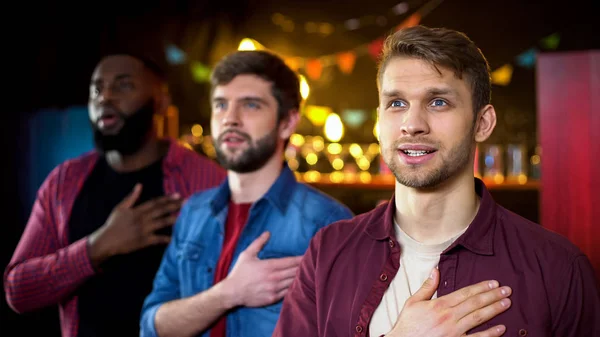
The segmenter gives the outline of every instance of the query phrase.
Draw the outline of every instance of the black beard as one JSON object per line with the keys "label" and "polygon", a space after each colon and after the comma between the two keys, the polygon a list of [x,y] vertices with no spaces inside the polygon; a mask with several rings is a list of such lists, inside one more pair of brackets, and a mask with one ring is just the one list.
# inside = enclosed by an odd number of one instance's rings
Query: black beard
{"label": "black beard", "polygon": [[236,159],[231,159],[220,149],[223,141],[221,137],[216,140],[215,149],[218,162],[226,169],[238,173],[247,173],[256,171],[264,166],[268,162],[275,152],[277,147],[278,130],[277,126],[273,131],[255,142],[253,142],[249,135],[239,132],[235,133],[244,138],[251,145]]}
{"label": "black beard", "polygon": [[98,129],[96,124],[91,123],[94,133],[94,140],[96,148],[99,152],[104,153],[111,151],[115,151],[122,155],[130,155],[139,151],[148,139],[148,137],[153,128],[154,106],[154,99],[149,99],[147,103],[135,112],[128,116],[117,110],[117,114],[122,118],[124,122],[120,131],[114,135],[105,135]]}

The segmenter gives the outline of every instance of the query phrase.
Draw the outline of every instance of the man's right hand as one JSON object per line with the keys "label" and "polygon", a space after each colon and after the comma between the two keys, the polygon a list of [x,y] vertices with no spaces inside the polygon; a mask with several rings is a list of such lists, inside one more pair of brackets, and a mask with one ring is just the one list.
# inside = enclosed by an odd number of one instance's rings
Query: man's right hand
{"label": "man's right hand", "polygon": [[288,257],[260,260],[257,255],[269,239],[270,234],[265,232],[251,243],[240,255],[231,272],[222,283],[221,286],[226,289],[228,306],[232,308],[237,306],[258,307],[269,305],[278,301],[284,297],[295,277],[297,269],[303,256]]}
{"label": "man's right hand", "polygon": [[[394,327],[386,337],[403,337],[407,336],[416,337],[426,336],[431,337],[454,337],[465,336],[468,331],[480,325],[508,309],[512,302],[507,298],[511,293],[511,289],[507,287],[499,287],[498,281],[486,281],[460,289],[439,298],[431,299],[436,290],[439,283],[439,271],[434,269],[430,277],[416,293],[407,300]],[[498,325],[481,332],[467,335],[471,337],[492,337],[501,336],[505,331],[505,326]]]}
{"label": "man's right hand", "polygon": [[141,193],[142,186],[138,183],[131,193],[114,208],[104,225],[90,235],[89,240],[91,261],[96,267],[105,260],[112,256],[129,253],[152,245],[169,243],[171,237],[156,234],[156,230],[173,225],[177,218],[175,214],[181,207],[182,201],[178,195],[160,197],[146,202],[134,208],[135,204]]}

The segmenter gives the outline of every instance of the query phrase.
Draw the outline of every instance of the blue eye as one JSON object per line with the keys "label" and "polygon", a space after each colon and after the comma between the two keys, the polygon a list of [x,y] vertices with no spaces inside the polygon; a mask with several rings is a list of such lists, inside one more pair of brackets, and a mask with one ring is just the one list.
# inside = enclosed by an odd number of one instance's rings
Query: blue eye
{"label": "blue eye", "polygon": [[392,108],[393,107],[403,107],[407,105],[402,101],[398,100],[397,100],[393,101],[391,103]]}
{"label": "blue eye", "polygon": [[250,102],[246,103],[246,105],[248,108],[254,109],[258,109],[260,107],[257,103],[253,102]]}
{"label": "blue eye", "polygon": [[436,107],[439,107],[447,105],[447,101],[446,103],[445,101],[440,99],[437,99],[433,101],[432,105]]}
{"label": "blue eye", "polygon": [[216,104],[215,102],[214,108],[217,109],[224,109],[225,107],[225,103],[221,102],[217,102]]}

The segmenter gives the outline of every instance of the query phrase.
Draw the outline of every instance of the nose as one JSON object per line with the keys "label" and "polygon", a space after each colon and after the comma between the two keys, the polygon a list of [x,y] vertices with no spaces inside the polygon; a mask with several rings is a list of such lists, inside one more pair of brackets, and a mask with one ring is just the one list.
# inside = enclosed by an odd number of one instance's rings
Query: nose
{"label": "nose", "polygon": [[221,122],[223,126],[227,126],[229,127],[234,126],[238,127],[242,125],[240,114],[239,110],[236,104],[228,104],[228,105],[224,112],[222,117]]}
{"label": "nose", "polygon": [[97,90],[95,94],[95,95],[92,96],[93,100],[98,104],[103,104],[114,100],[115,95],[113,91],[110,87],[111,86],[107,86],[100,89],[95,89]]}
{"label": "nose", "polygon": [[412,107],[407,111],[405,112],[403,118],[401,127],[401,131],[403,135],[410,136],[416,136],[424,134],[428,134],[430,131],[428,123],[425,114],[427,113],[416,107]]}

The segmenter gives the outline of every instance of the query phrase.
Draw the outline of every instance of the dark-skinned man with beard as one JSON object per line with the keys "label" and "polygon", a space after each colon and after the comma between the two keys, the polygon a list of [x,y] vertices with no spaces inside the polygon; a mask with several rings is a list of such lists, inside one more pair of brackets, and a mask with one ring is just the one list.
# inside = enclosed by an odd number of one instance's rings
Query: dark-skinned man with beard
{"label": "dark-skinned man with beard", "polygon": [[62,337],[119,336],[139,336],[139,317],[144,298],[152,290],[152,282],[171,234],[171,229],[183,202],[192,194],[218,185],[225,178],[226,172],[215,163],[178,144],[175,140],[158,138],[153,122],[155,114],[164,114],[169,104],[169,96],[164,75],[156,64],[143,56],[128,54],[113,54],[103,58],[94,70],[90,84],[89,113],[96,149],[79,157],[65,161],[51,172],[41,186],[24,232],[4,275],[4,286],[8,303],[17,312],[22,313],[53,305],[59,305]]}
{"label": "dark-skinned man with beard", "polygon": [[321,228],[336,220],[349,218],[353,215],[349,209],[329,196],[297,181],[293,173],[283,159],[284,149],[299,120],[300,96],[298,76],[278,57],[265,51],[239,51],[225,57],[215,67],[212,76],[212,104],[211,127],[218,159],[228,172],[226,181],[218,187],[194,194],[182,209],[173,236],[156,277],[152,292],[145,301],[141,319],[141,336],[270,337],[277,321],[283,298],[296,273],[297,267],[313,235]]}

